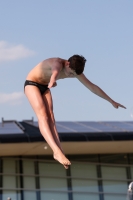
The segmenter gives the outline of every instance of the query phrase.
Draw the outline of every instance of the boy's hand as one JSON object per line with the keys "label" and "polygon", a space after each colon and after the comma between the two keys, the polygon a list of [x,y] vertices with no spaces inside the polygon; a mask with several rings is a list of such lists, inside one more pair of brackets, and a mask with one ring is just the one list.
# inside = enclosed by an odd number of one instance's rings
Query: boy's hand
{"label": "boy's hand", "polygon": [[114,107],[118,109],[120,107],[127,109],[126,108],[126,107],[114,101],[113,100],[112,104]]}
{"label": "boy's hand", "polygon": [[48,84],[48,88],[56,87],[57,85],[57,83],[55,82],[51,82]]}
{"label": "boy's hand", "polygon": [[57,85],[57,83],[55,81],[52,87],[56,87]]}

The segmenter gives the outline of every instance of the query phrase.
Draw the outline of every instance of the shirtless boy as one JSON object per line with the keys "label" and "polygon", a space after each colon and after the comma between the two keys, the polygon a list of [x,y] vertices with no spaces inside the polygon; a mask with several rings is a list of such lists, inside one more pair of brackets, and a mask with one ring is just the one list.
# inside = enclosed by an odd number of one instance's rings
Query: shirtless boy
{"label": "shirtless boy", "polygon": [[125,108],[124,106],[118,103],[113,100],[100,88],[96,85],[89,81],[83,73],[85,65],[86,60],[83,56],[75,55],[74,55],[67,60],[59,58],[50,58],[45,60],[41,62],[30,71],[26,79],[25,86],[24,84],[25,89],[25,93],[31,105],[37,116],[38,120],[39,128],[41,133],[51,148],[53,152],[53,155],[54,159],[61,163],[67,170],[70,164],[70,162],[65,156],[62,149],[59,138],[55,123],[53,108],[52,96],[51,95],[50,88],[57,86],[57,85],[56,81],[60,79],[69,78],[76,78],[85,86],[92,92],[108,101],[116,108],[120,107]]}

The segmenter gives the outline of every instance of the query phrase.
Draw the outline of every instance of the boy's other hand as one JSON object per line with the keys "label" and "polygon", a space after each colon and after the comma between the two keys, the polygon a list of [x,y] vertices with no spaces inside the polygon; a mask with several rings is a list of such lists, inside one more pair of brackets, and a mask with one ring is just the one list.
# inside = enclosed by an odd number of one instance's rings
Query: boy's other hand
{"label": "boy's other hand", "polygon": [[114,101],[113,100],[112,104],[114,107],[118,109],[120,107],[124,108],[125,110],[126,108],[126,107]]}

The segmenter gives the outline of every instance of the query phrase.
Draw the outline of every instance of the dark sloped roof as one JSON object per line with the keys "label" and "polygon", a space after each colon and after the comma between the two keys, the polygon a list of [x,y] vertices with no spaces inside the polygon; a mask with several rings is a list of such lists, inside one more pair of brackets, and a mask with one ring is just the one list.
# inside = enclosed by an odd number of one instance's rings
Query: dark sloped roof
{"label": "dark sloped roof", "polygon": [[[133,140],[133,122],[131,121],[104,121],[100,122],[88,121],[83,121],[79,122],[56,122],[57,129],[60,137],[61,141],[112,141]],[[20,122],[15,121],[17,120],[4,121],[4,119],[0,125],[0,142],[3,143],[34,142],[40,141],[44,141],[44,139],[40,133],[38,126],[38,123],[32,120],[24,120]]]}

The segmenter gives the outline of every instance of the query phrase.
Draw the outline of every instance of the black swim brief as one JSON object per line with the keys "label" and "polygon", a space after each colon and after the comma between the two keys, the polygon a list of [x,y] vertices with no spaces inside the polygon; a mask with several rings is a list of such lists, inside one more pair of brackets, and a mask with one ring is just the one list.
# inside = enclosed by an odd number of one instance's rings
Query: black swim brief
{"label": "black swim brief", "polygon": [[41,95],[43,95],[46,91],[46,90],[50,89],[48,87],[48,85],[43,85],[33,81],[27,80],[26,79],[24,86],[24,90],[25,88],[25,86],[28,85],[32,85],[38,87],[40,91]]}

